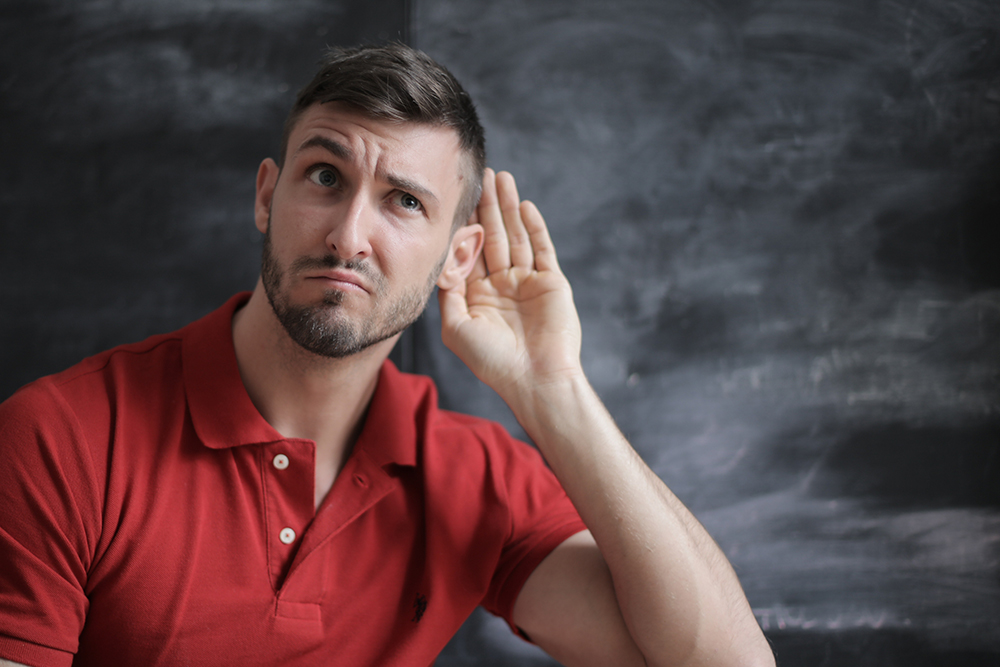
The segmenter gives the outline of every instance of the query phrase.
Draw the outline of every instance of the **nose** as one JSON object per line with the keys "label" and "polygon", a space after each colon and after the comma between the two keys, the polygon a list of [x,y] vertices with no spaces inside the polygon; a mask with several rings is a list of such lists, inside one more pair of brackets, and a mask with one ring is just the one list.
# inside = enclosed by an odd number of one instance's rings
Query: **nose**
{"label": "nose", "polygon": [[328,248],[334,255],[343,260],[364,259],[371,254],[370,236],[373,226],[376,213],[363,192],[358,192],[343,200],[332,212],[329,231],[325,240]]}

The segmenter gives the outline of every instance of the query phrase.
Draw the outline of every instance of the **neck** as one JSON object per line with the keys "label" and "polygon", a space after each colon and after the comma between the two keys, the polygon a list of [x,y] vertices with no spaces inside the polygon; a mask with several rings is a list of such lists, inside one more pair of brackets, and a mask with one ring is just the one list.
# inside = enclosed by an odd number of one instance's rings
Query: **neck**
{"label": "neck", "polygon": [[266,421],[285,437],[310,439],[316,443],[316,505],[320,503],[349,456],[364,423],[364,418],[377,384],[379,371],[398,337],[393,337],[347,358],[331,359],[311,353],[292,341],[274,314],[261,283],[256,288],[248,303],[235,314],[233,321],[234,346],[242,380],[252,402]]}

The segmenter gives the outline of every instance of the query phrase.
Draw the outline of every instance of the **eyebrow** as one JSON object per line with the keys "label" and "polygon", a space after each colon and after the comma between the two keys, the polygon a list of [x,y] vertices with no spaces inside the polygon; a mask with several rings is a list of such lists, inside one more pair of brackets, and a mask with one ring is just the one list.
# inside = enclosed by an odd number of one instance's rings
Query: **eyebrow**
{"label": "eyebrow", "polygon": [[351,160],[354,156],[353,152],[349,147],[325,137],[319,136],[313,136],[305,142],[296,150],[296,155],[310,148],[317,147],[323,148],[337,157],[347,161]]}
{"label": "eyebrow", "polygon": [[384,177],[387,182],[395,188],[409,193],[416,196],[420,199],[434,204],[438,204],[438,199],[431,191],[415,182],[392,174],[385,174]]}
{"label": "eyebrow", "polygon": [[[305,141],[296,151],[296,155],[310,148],[318,147],[345,161],[352,161],[355,153],[347,146],[323,136],[314,136]],[[423,200],[437,205],[438,199],[432,191],[412,180],[390,173],[382,173],[380,176],[393,187],[408,192]]]}

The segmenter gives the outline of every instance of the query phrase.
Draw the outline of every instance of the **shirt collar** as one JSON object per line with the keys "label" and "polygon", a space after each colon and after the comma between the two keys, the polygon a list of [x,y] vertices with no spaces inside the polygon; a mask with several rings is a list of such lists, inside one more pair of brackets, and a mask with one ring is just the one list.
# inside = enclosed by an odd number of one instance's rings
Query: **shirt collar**
{"label": "shirt collar", "polygon": [[[286,439],[260,415],[246,391],[239,372],[232,336],[232,316],[250,298],[250,292],[242,292],[229,299],[222,307],[181,329],[183,377],[193,426],[200,440],[209,448],[220,449],[242,445],[271,443]],[[387,359],[380,370],[378,381],[355,451],[361,450],[378,465],[396,464],[412,466],[416,464],[417,421],[427,414],[427,407],[436,405],[436,391],[429,379],[402,373]]]}
{"label": "shirt collar", "polygon": [[390,360],[386,360],[381,367],[377,386],[367,413],[364,426],[355,447],[355,451],[362,450],[378,465],[397,464],[411,466],[416,465],[416,454],[418,435],[418,421],[424,421],[428,415],[427,407],[436,404],[436,391],[429,378],[401,373]]}

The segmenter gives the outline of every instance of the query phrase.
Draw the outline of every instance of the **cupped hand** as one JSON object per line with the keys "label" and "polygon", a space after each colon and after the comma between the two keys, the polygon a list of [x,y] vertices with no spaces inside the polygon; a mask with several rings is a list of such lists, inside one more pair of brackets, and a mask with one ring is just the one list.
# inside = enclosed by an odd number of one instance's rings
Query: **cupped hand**
{"label": "cupped hand", "polygon": [[451,289],[439,291],[443,341],[478,377],[505,398],[508,392],[583,375],[580,363],[581,330],[569,283],[559,268],[555,251],[543,218],[533,203],[520,200],[513,176],[506,172],[496,173],[487,168],[484,177],[482,198],[473,217],[484,229],[483,250],[467,280]]}

